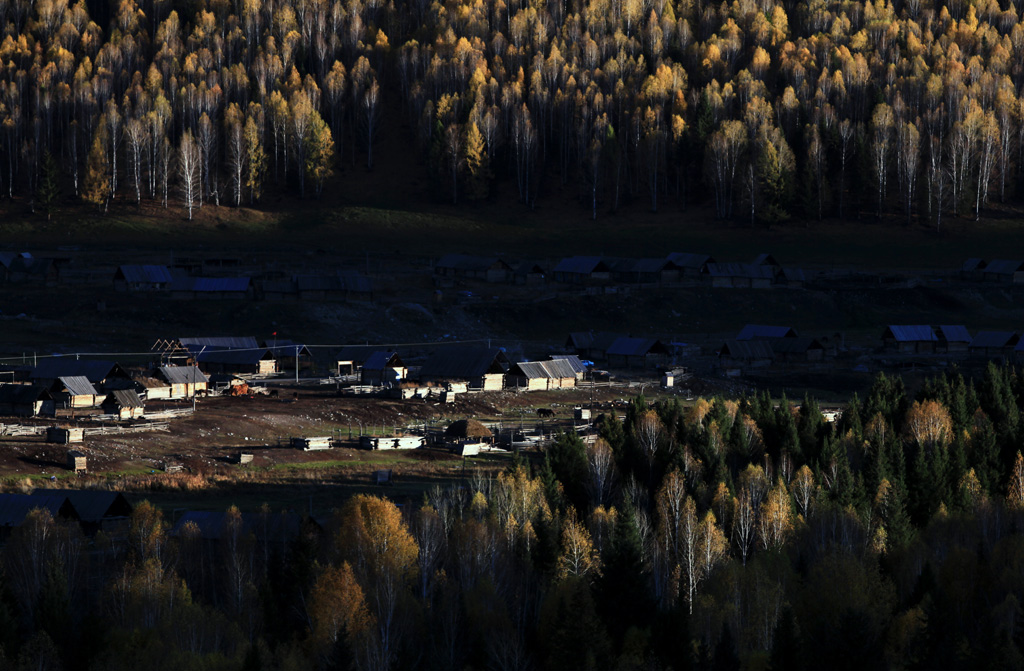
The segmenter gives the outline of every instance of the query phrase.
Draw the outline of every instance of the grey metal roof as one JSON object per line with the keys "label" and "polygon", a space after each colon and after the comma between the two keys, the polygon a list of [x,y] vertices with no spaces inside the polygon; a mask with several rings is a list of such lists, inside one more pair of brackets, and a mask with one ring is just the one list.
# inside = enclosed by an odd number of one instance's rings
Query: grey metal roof
{"label": "grey metal roof", "polygon": [[551,360],[561,360],[566,361],[576,374],[585,373],[587,368],[576,354],[554,354],[549,356]]}
{"label": "grey metal roof", "polygon": [[165,284],[172,282],[172,276],[167,266],[161,265],[121,265],[118,269],[118,276],[129,283],[136,284]]}
{"label": "grey metal roof", "polygon": [[1011,260],[999,259],[999,260],[990,260],[984,268],[984,273],[1006,274],[1011,275],[1016,272],[1024,270],[1024,261],[1018,260]]}
{"label": "grey metal roof", "polygon": [[30,379],[53,380],[66,376],[83,376],[93,383],[99,383],[112,376],[130,377],[119,364],[108,360],[89,360],[85,359],[77,360],[70,356],[62,356],[42,359],[30,374]]}
{"label": "grey metal roof", "polygon": [[713,277],[739,277],[751,279],[774,279],[774,274],[772,266],[747,264],[731,262],[733,263],[709,263],[707,267],[709,274]]}
{"label": "grey metal roof", "polygon": [[124,408],[140,408],[144,407],[144,403],[134,390],[123,390],[120,389],[111,391],[105,402],[113,402],[118,406]]}
{"label": "grey metal roof", "polygon": [[59,384],[66,388],[69,393],[74,396],[95,396],[99,394],[91,382],[84,376],[62,376],[58,378]]}
{"label": "grey metal roof", "polygon": [[158,374],[171,384],[185,384],[208,383],[209,379],[197,366],[161,366],[158,370]]}
{"label": "grey metal roof", "polygon": [[813,349],[824,349],[823,345],[817,340],[808,336],[799,336],[790,338],[778,338],[766,341],[774,352],[778,354],[802,354]]}
{"label": "grey metal roof", "polygon": [[544,361],[520,362],[513,365],[509,371],[510,375],[525,377],[529,379],[552,379],[575,378],[575,369],[563,358]]}
{"label": "grey metal roof", "polygon": [[596,256],[575,256],[562,259],[555,268],[554,273],[590,274],[599,271],[606,272],[610,270],[609,266],[603,262],[602,257]]}
{"label": "grey metal roof", "polygon": [[247,336],[245,337],[200,337],[178,338],[178,342],[184,347],[192,351],[198,351],[205,347],[210,348],[235,349],[254,349],[260,347],[255,337]]}
{"label": "grey metal roof", "polygon": [[761,340],[741,341],[734,340],[725,342],[719,352],[719,356],[728,356],[738,359],[774,359],[774,351],[771,346],[770,342]]}
{"label": "grey metal roof", "polygon": [[272,353],[267,348],[259,348],[248,350],[208,348],[196,357],[200,363],[212,363],[234,365],[256,365],[259,361],[274,358]]}
{"label": "grey metal roof", "polygon": [[508,357],[498,348],[491,348],[464,346],[447,346],[436,349],[424,363],[420,371],[421,378],[470,378],[479,377],[485,374],[502,373],[509,367]]}
{"label": "grey metal roof", "polygon": [[676,265],[683,268],[700,269],[708,263],[713,263],[716,261],[710,255],[695,253],[670,253],[667,258]]}
{"label": "grey metal roof", "polygon": [[397,352],[389,351],[376,351],[367,358],[362,366],[363,370],[372,371],[381,371],[388,367],[395,366],[403,366],[404,364],[398,356]]}
{"label": "grey metal roof", "polygon": [[935,331],[937,336],[940,341],[953,342],[961,342],[970,343],[972,338],[966,327],[962,325],[941,325],[936,327]]}
{"label": "grey metal roof", "polygon": [[938,340],[932,327],[928,325],[888,325],[883,335],[883,339],[890,336],[898,342],[932,342]]}
{"label": "grey metal roof", "polygon": [[1019,337],[1015,332],[1009,331],[979,331],[970,342],[969,348],[1001,348],[1012,347],[1018,344]]}
{"label": "grey metal roof", "polygon": [[667,349],[657,339],[651,339],[628,337],[620,337],[611,344],[606,351],[606,355],[627,356],[645,356],[649,354],[668,354]]}
{"label": "grey metal roof", "polygon": [[85,522],[99,522],[104,519],[128,517],[132,510],[132,505],[122,493],[109,491],[95,490],[59,490],[37,489],[32,492],[32,496],[65,496],[74,507],[80,519]]}
{"label": "grey metal roof", "polygon": [[790,327],[781,326],[746,324],[736,337],[736,340],[742,341],[746,340],[763,339],[790,338],[798,335],[796,331]]}
{"label": "grey metal roof", "polygon": [[14,384],[0,384],[0,403],[18,404],[33,403],[40,400],[49,400],[52,398],[49,392],[45,387],[38,385]]}
{"label": "grey metal roof", "polygon": [[968,272],[985,269],[986,265],[986,261],[980,258],[969,258],[963,263],[961,270],[964,272]]}
{"label": "grey metal roof", "polygon": [[46,510],[54,517],[66,517],[78,519],[77,512],[67,496],[56,493],[52,494],[0,494],[0,526],[9,527],[17,527],[23,522],[30,511],[37,508]]}
{"label": "grey metal roof", "polygon": [[447,254],[438,261],[435,267],[439,268],[472,272],[484,272],[495,268],[507,270],[511,270],[511,267],[501,259],[496,257],[484,257],[456,254]]}

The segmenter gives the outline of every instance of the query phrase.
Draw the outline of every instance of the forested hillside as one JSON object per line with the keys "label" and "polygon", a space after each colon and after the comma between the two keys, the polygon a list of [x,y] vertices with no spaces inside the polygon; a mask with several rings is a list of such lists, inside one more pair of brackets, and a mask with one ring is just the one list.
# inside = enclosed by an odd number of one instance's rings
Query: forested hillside
{"label": "forested hillside", "polygon": [[487,198],[500,186],[529,206],[545,198],[575,201],[591,217],[626,205],[641,210],[712,203],[716,216],[769,223],[798,218],[896,215],[938,227],[947,216],[980,216],[987,204],[1019,198],[1024,102],[1018,95],[1024,74],[1024,33],[1014,1],[975,0],[876,2],[734,0],[717,4],[700,0],[450,0],[274,0],[112,1],[5,0],[1,1],[0,192],[48,210],[73,194],[104,209],[111,200],[183,205],[190,216],[201,205],[256,203],[272,184],[304,197],[318,194],[339,166],[373,168],[381,137],[389,135],[432,181],[435,198],[456,202]]}
{"label": "forested hillside", "polygon": [[950,375],[929,382],[912,400],[898,378],[879,377],[862,402],[854,398],[837,424],[827,423],[812,398],[798,408],[763,397],[656,403],[633,399],[623,420],[599,417],[601,438],[588,446],[574,434],[562,435],[542,459],[514,462],[494,479],[471,474],[463,487],[437,488],[401,509],[387,499],[362,495],[343,500],[331,517],[305,521],[296,534],[281,533],[288,518],[266,507],[245,521],[233,508],[217,530],[184,523],[173,535],[159,510],[144,502],[135,508],[126,535],[103,533],[89,540],[45,511],[34,511],[4,546],[0,617],[0,665],[44,671],[63,669],[282,669],[851,669],[1020,668],[1024,662],[1021,620],[1024,590],[1024,458],[1020,452],[1024,387],[1017,371],[992,366],[977,383]]}

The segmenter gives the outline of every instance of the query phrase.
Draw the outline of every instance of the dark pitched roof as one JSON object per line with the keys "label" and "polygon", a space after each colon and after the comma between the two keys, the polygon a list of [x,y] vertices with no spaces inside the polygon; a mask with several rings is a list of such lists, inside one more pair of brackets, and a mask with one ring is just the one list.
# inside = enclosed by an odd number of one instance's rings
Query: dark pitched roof
{"label": "dark pitched roof", "polygon": [[651,339],[628,337],[620,337],[611,344],[606,351],[606,355],[629,356],[644,356],[650,354],[667,354],[668,352],[664,345],[659,341],[655,339]]}
{"label": "dark pitched roof", "polygon": [[367,358],[362,366],[363,370],[372,371],[381,371],[388,367],[396,366],[400,367],[404,365],[402,361],[398,356],[397,352],[385,351],[376,351]]}
{"label": "dark pitched roof", "polygon": [[755,258],[752,265],[763,265],[778,266],[780,265],[774,258],[772,254],[768,253],[762,253]]}
{"label": "dark pitched roof", "polygon": [[196,357],[199,363],[212,363],[234,365],[255,365],[262,360],[273,360],[274,356],[267,348],[248,349],[244,350],[208,348]]}
{"label": "dark pitched roof", "polygon": [[989,261],[984,268],[985,273],[1005,274],[1010,275],[1019,271],[1024,270],[1024,261],[1020,260],[1011,260],[1000,259]]}
{"label": "dark pitched roof", "polygon": [[1009,331],[979,331],[970,342],[969,348],[1000,348],[1013,347],[1018,344],[1019,337],[1015,332]]}
{"label": "dark pitched roof", "polygon": [[381,346],[369,345],[363,346],[347,346],[343,347],[338,350],[335,358],[339,361],[345,362],[350,361],[356,364],[362,364],[371,356],[376,352],[381,350]]}
{"label": "dark pitched roof", "polygon": [[78,519],[78,513],[66,495],[55,493],[47,494],[0,494],[0,526],[9,527],[17,527],[23,522],[30,511],[37,508],[47,510],[54,518],[59,517]]}
{"label": "dark pitched roof", "polygon": [[622,337],[621,334],[606,332],[571,332],[568,341],[568,346],[580,349],[596,349],[601,351],[605,351],[618,339]]}
{"label": "dark pitched roof", "polygon": [[53,259],[48,259],[19,256],[13,259],[8,268],[11,273],[22,273],[27,275],[44,276],[48,274],[53,267]]}
{"label": "dark pitched roof", "polygon": [[70,376],[83,376],[93,383],[101,382],[109,377],[116,376],[128,378],[128,373],[117,363],[105,360],[77,360],[70,356],[61,356],[42,359],[30,374],[31,379],[55,380],[61,377]]}
{"label": "dark pitched roof", "polygon": [[966,327],[962,325],[941,325],[934,328],[939,341],[952,342],[961,342],[970,343],[972,338]]}
{"label": "dark pitched roof", "polygon": [[300,356],[312,356],[311,352],[307,346],[287,339],[279,339],[277,340],[266,340],[261,343],[262,347],[270,350],[279,356],[294,356],[297,354]]}
{"label": "dark pitched roof", "polygon": [[670,253],[667,258],[676,265],[682,268],[700,269],[708,263],[713,263],[716,261],[710,255],[695,253]]}
{"label": "dark pitched roof", "polygon": [[104,519],[128,517],[132,511],[132,505],[122,493],[118,492],[95,490],[59,490],[37,489],[32,492],[32,496],[65,496],[72,503],[80,519],[84,522],[99,522]]}
{"label": "dark pitched roof", "polygon": [[436,349],[424,363],[420,371],[421,378],[468,378],[479,377],[485,374],[503,373],[510,365],[503,351],[498,348],[490,348],[466,346],[447,346]]}
{"label": "dark pitched roof", "polygon": [[590,274],[594,272],[606,272],[610,271],[610,267],[603,261],[602,257],[596,256],[573,256],[562,259],[555,268],[553,272],[560,273],[585,274]]}
{"label": "dark pitched roof", "polygon": [[798,335],[796,331],[790,327],[781,326],[746,324],[735,339],[739,341],[762,339],[793,338]]}
{"label": "dark pitched roof", "polygon": [[883,339],[890,337],[894,339],[898,342],[932,342],[938,340],[932,327],[928,325],[888,325],[882,335]]}
{"label": "dark pitched roof", "polygon": [[55,383],[55,387],[59,385],[66,389],[72,396],[95,396],[99,394],[91,382],[85,376],[61,376]]}
{"label": "dark pitched roof", "polygon": [[162,366],[157,369],[157,374],[163,379],[172,384],[185,384],[208,383],[209,379],[197,366]]}
{"label": "dark pitched roof", "polygon": [[2,252],[0,255],[0,266],[7,268],[9,268],[16,258],[24,258],[28,259],[32,258],[31,253],[25,252],[21,253],[9,252]]}
{"label": "dark pitched roof", "polygon": [[790,338],[778,338],[767,341],[773,352],[780,354],[802,354],[813,349],[824,349],[824,346],[817,340],[808,336],[801,336]]}
{"label": "dark pitched roof", "polygon": [[172,276],[170,270],[165,265],[120,265],[114,279],[124,279],[126,282],[134,284],[164,284],[172,282]]}
{"label": "dark pitched roof", "polygon": [[144,403],[134,390],[126,390],[118,389],[110,392],[104,403],[112,403],[123,408],[140,408],[144,407]]}
{"label": "dark pitched roof", "polygon": [[0,403],[17,404],[33,403],[40,400],[51,400],[52,398],[49,392],[44,386],[38,385],[12,384],[0,384]]}
{"label": "dark pitched roof", "polygon": [[237,349],[254,349],[260,347],[255,337],[247,336],[229,336],[227,337],[192,337],[178,338],[178,342],[184,347],[191,351],[198,351],[204,348]]}
{"label": "dark pitched roof", "polygon": [[774,359],[774,351],[769,341],[758,340],[742,341],[726,341],[720,349],[719,356],[729,356],[738,359]]}
{"label": "dark pitched roof", "polygon": [[181,277],[174,279],[170,286],[171,291],[188,291],[198,293],[246,293],[250,287],[252,280],[248,277]]}
{"label": "dark pitched roof", "polygon": [[963,263],[961,270],[964,272],[968,272],[985,269],[986,265],[986,261],[979,258],[969,258]]}

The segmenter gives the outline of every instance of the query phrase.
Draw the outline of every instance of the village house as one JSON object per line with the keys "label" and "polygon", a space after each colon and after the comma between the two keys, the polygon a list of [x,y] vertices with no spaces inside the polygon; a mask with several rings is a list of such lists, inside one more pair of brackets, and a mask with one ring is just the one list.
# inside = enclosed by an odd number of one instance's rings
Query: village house
{"label": "village house", "polygon": [[166,265],[120,265],[116,271],[113,279],[115,290],[120,291],[163,291],[167,289],[172,281],[172,274]]}
{"label": "village house", "polygon": [[374,353],[381,350],[381,346],[365,345],[351,345],[340,348],[335,355],[335,359],[337,362],[337,374],[341,376],[359,375],[363,365]]}
{"label": "village house", "polygon": [[936,352],[950,353],[963,352],[967,352],[969,346],[972,340],[972,338],[966,327],[962,325],[942,325],[934,327],[937,340],[935,347]]}
{"label": "village house", "polygon": [[775,356],[775,361],[786,363],[807,363],[820,362],[824,360],[825,348],[821,342],[811,337],[804,336],[777,338],[765,341],[769,344]]}
{"label": "village house", "polygon": [[434,351],[424,363],[419,372],[419,378],[422,383],[437,382],[466,381],[469,388],[490,391],[501,390],[504,386],[504,376],[510,365],[505,353],[499,348],[489,348],[455,345],[441,347]]}
{"label": "village house", "polygon": [[6,280],[13,283],[27,283],[50,286],[57,284],[59,277],[59,268],[52,258],[37,258],[27,254],[18,254],[13,257],[5,267]]}
{"label": "village house", "polygon": [[680,271],[681,278],[695,279],[707,274],[708,264],[715,263],[715,259],[709,255],[705,254],[691,253],[670,253],[667,257]]}
{"label": "village house", "polygon": [[532,261],[525,261],[515,266],[513,274],[515,283],[521,285],[534,285],[543,284],[546,279],[546,272],[540,264]]}
{"label": "village house", "polygon": [[163,379],[142,374],[133,376],[133,385],[132,389],[144,400],[148,401],[153,400],[166,400],[171,399],[172,391],[172,385],[167,382]]}
{"label": "village house", "polygon": [[726,288],[770,288],[774,280],[775,271],[773,266],[765,265],[757,265],[738,263],[708,263],[707,268],[713,287]]}
{"label": "village house", "polygon": [[724,342],[718,353],[720,366],[729,374],[738,374],[744,369],[768,367],[774,362],[775,354],[770,342],[763,340],[738,341],[734,340]]}
{"label": "village house", "polygon": [[362,365],[360,381],[362,385],[383,386],[389,386],[397,384],[406,379],[408,370],[396,351],[377,351],[370,355]]}
{"label": "village house", "polygon": [[215,337],[182,337],[158,340],[151,349],[160,354],[161,361],[166,365],[176,365],[189,366],[194,364],[198,354],[208,349],[256,350],[261,348],[254,336],[217,336]]}
{"label": "village house", "polygon": [[34,494],[0,494],[0,539],[5,539],[9,537],[12,530],[22,525],[31,510],[40,509],[47,511],[55,520],[70,521],[79,521],[79,516],[76,509],[67,496],[59,490],[53,490],[48,493]]}
{"label": "village house", "polygon": [[85,377],[91,383],[101,390],[114,387],[130,387],[132,383],[131,375],[118,363],[106,360],[77,359],[72,356],[60,356],[40,359],[37,366],[28,374],[30,380],[49,387],[61,377]]}
{"label": "village house", "polygon": [[277,372],[277,363],[273,354],[270,350],[265,348],[245,349],[229,349],[207,348],[196,356],[197,363],[202,370],[209,375],[215,373],[229,373],[241,375],[262,377],[272,375]]}
{"label": "village house", "polygon": [[55,406],[52,396],[45,386],[40,385],[20,384],[0,384],[0,415],[25,417],[42,416],[54,416]]}
{"label": "village house", "polygon": [[681,269],[669,259],[648,258],[640,259],[615,259],[608,262],[612,270],[612,277],[616,282],[634,284],[659,284],[665,282],[673,282],[679,280]]}
{"label": "village house", "polygon": [[57,406],[64,408],[93,408],[99,406],[103,397],[85,376],[62,376],[53,382],[50,388],[50,392]]}
{"label": "village house", "polygon": [[570,333],[565,345],[567,349],[574,351],[580,358],[590,360],[605,360],[607,350],[617,339],[622,338],[621,334],[605,332],[574,332]]}
{"label": "village house", "polygon": [[170,283],[169,288],[172,298],[186,300],[243,300],[253,297],[253,287],[251,278],[247,277],[177,277]]}
{"label": "village house", "polygon": [[607,349],[606,354],[609,366],[636,368],[646,368],[662,366],[667,363],[669,352],[665,345],[658,340],[632,337],[619,337]]}
{"label": "village house", "polygon": [[294,276],[298,298],[303,301],[317,301],[338,302],[351,300],[366,301],[372,300],[373,294],[373,286],[371,280],[365,276],[355,271],[338,271],[331,274],[302,274]]}
{"label": "village house", "polygon": [[293,373],[297,370],[303,373],[309,373],[314,367],[314,359],[311,351],[306,345],[285,339],[262,340],[261,346],[270,350],[275,356],[280,371]]}
{"label": "village house", "polygon": [[1011,260],[1000,259],[988,261],[981,271],[982,279],[985,281],[1005,283],[1024,283],[1024,261],[1015,259]]}
{"label": "village house", "polygon": [[129,420],[142,418],[144,415],[144,403],[135,391],[124,389],[118,389],[110,392],[102,403],[104,413],[115,416],[121,420]]}
{"label": "village house", "polygon": [[577,384],[576,372],[571,364],[565,359],[552,359],[547,361],[519,362],[511,366],[506,376],[506,387],[520,390],[533,391],[553,389],[572,388]]}
{"label": "village house", "polygon": [[564,360],[573,370],[577,381],[581,381],[583,380],[588,369],[578,356],[574,354],[551,354],[548,359],[557,360]]}
{"label": "village house", "polygon": [[987,263],[984,259],[978,258],[969,258],[962,264],[960,272],[961,278],[964,280],[979,281],[983,279],[983,274]]}
{"label": "village house", "polygon": [[209,378],[196,366],[161,366],[154,371],[154,377],[167,383],[170,391],[167,398],[177,399],[190,398],[198,392],[205,392],[209,386]]}
{"label": "village house", "polygon": [[75,509],[84,533],[92,535],[101,530],[109,534],[127,534],[129,520],[133,507],[123,493],[98,490],[67,490],[37,489],[32,492],[32,497],[65,496]]}
{"label": "village house", "polygon": [[576,284],[607,281],[611,280],[611,266],[600,257],[596,256],[572,256],[574,257],[563,258],[556,266],[553,271],[554,281],[563,283]]}
{"label": "village house", "polygon": [[793,328],[785,326],[777,326],[748,324],[743,327],[735,339],[738,341],[757,340],[771,340],[783,338],[796,338],[798,334]]}
{"label": "village house", "polygon": [[903,353],[930,353],[935,351],[937,340],[933,327],[927,325],[888,325],[882,333],[883,348],[887,351]]}
{"label": "village house", "polygon": [[967,348],[970,356],[988,358],[1001,357],[1012,358],[1020,339],[1017,333],[1010,331],[978,331]]}
{"label": "village house", "polygon": [[507,282],[511,278],[513,270],[509,264],[497,257],[483,257],[458,254],[449,254],[442,257],[433,268],[436,276],[449,279],[465,279],[478,280],[492,283]]}

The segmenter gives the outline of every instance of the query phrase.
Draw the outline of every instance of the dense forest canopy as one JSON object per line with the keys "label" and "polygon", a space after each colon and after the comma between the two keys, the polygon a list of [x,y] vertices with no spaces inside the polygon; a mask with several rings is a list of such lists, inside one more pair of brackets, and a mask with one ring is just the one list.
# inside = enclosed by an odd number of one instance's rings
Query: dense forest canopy
{"label": "dense forest canopy", "polygon": [[338,165],[373,167],[381,134],[402,134],[401,147],[414,147],[438,192],[454,202],[486,198],[500,185],[528,205],[557,193],[574,194],[590,215],[628,203],[640,208],[709,203],[718,217],[773,223],[784,219],[897,215],[939,227],[945,215],[979,215],[988,202],[1012,200],[1019,193],[1024,130],[1024,32],[1014,0],[872,1],[670,0],[276,0],[104,1],[4,0],[0,4],[0,120],[0,191],[47,209],[71,192],[103,208],[114,198],[129,202],[177,200],[191,213],[205,203],[253,203],[273,183],[303,195],[319,193]]}
{"label": "dense forest canopy", "polygon": [[267,506],[246,521],[236,507],[229,510],[216,534],[189,521],[172,534],[160,510],[144,502],[135,508],[126,532],[83,538],[77,527],[35,510],[4,546],[0,615],[0,662],[26,669],[469,669],[603,669],[1020,668],[1024,662],[1021,600],[1024,596],[1024,420],[1024,382],[1017,371],[992,365],[977,382],[951,374],[929,381],[913,400],[900,379],[879,376],[863,401],[854,396],[837,423],[825,422],[815,400],[774,403],[766,396],[649,404],[641,397],[632,400],[623,420],[607,414],[598,419],[600,438],[590,443],[564,433],[541,459],[515,460],[495,478],[472,474],[463,486],[437,487],[402,508],[382,497],[359,495],[342,502],[330,518],[306,521],[297,535],[274,535],[280,516]]}

